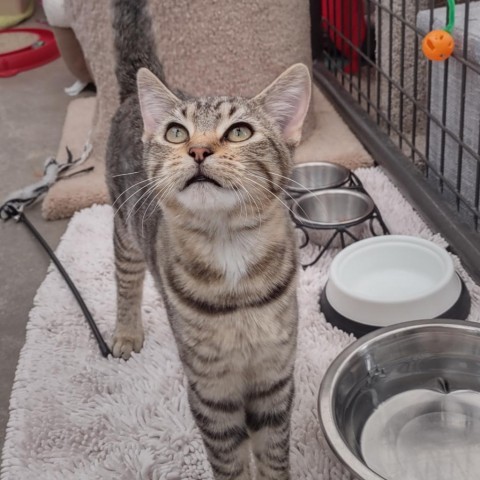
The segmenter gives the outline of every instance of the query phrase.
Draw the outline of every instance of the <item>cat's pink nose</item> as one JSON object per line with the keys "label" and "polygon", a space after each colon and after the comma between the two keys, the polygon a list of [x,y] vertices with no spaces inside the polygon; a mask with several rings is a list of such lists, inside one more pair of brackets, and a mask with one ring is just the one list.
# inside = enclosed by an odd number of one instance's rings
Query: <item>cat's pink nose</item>
{"label": "cat's pink nose", "polygon": [[213,153],[211,150],[205,147],[191,147],[189,151],[189,155],[198,163],[202,163],[206,158],[207,157]]}

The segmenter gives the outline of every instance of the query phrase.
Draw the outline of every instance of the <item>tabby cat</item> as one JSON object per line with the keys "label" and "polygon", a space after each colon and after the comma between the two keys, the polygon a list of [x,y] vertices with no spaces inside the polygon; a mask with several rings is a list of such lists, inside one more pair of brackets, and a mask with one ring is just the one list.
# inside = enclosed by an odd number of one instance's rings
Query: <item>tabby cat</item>
{"label": "tabby cat", "polygon": [[142,289],[146,268],[151,272],[162,295],[188,381],[188,395],[191,411],[202,436],[215,479],[249,479],[250,448],[254,455],[258,479],[284,480],[289,478],[289,449],[290,421],[294,390],[293,374],[297,332],[296,278],[297,274],[296,245],[288,213],[283,203],[283,192],[292,163],[292,152],[300,139],[302,126],[309,104],[311,84],[308,68],[300,64],[293,66],[253,99],[235,97],[185,98],[168,89],[157,57],[145,0],[113,0],[116,64],[121,104],[112,121],[107,158],[107,180],[114,208],[114,241],[118,310],[112,350],[114,355],[125,359],[141,349],[144,338],[141,320]]}

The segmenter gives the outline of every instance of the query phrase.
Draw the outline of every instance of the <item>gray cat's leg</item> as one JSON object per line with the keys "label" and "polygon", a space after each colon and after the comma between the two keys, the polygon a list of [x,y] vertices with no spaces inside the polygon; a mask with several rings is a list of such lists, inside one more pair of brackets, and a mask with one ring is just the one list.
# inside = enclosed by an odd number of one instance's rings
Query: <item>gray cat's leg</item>
{"label": "gray cat's leg", "polygon": [[141,318],[141,305],[144,279],[146,267],[144,257],[121,224],[118,220],[114,227],[114,243],[117,296],[117,320],[113,339],[112,352],[114,356],[128,359],[133,351],[139,352],[143,344],[144,336]]}
{"label": "gray cat's leg", "polygon": [[293,374],[291,373],[272,379],[266,384],[262,382],[262,386],[249,393],[246,414],[246,421],[252,440],[252,447],[257,468],[257,480],[290,480],[289,466],[290,424],[294,392]]}
{"label": "gray cat's leg", "polygon": [[200,430],[212,469],[215,480],[250,480],[249,463],[249,448],[248,435],[245,423],[244,405],[238,396],[229,395],[227,385],[219,381],[217,386],[210,381],[190,382],[188,394],[191,411],[196,423]]}

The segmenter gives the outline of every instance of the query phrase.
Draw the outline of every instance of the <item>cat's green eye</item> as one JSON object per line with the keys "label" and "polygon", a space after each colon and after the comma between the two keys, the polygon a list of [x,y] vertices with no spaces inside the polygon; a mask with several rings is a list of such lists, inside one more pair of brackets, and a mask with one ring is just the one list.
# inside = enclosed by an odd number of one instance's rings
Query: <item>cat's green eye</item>
{"label": "cat's green eye", "polygon": [[248,125],[242,124],[238,124],[231,127],[227,132],[225,137],[228,141],[233,142],[240,142],[244,141],[248,139],[253,135],[253,131]]}
{"label": "cat's green eye", "polygon": [[178,144],[186,142],[189,138],[189,135],[187,131],[182,125],[175,124],[170,125],[165,134],[165,138],[168,142]]}

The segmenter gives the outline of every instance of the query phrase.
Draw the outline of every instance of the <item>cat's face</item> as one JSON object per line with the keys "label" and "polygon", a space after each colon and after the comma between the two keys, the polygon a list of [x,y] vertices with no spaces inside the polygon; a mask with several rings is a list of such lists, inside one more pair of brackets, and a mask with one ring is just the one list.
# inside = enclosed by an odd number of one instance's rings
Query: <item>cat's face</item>
{"label": "cat's face", "polygon": [[139,98],[144,122],[144,132],[145,158],[148,175],[157,185],[159,203],[164,207],[179,205],[191,212],[207,211],[228,212],[251,209],[260,209],[270,202],[283,197],[283,189],[290,172],[292,149],[300,140],[302,126],[310,101],[310,77],[307,68],[302,65],[294,65],[256,97],[252,99],[217,97],[182,101],[174,95],[155,77],[148,70],[142,69],[138,75]]}

